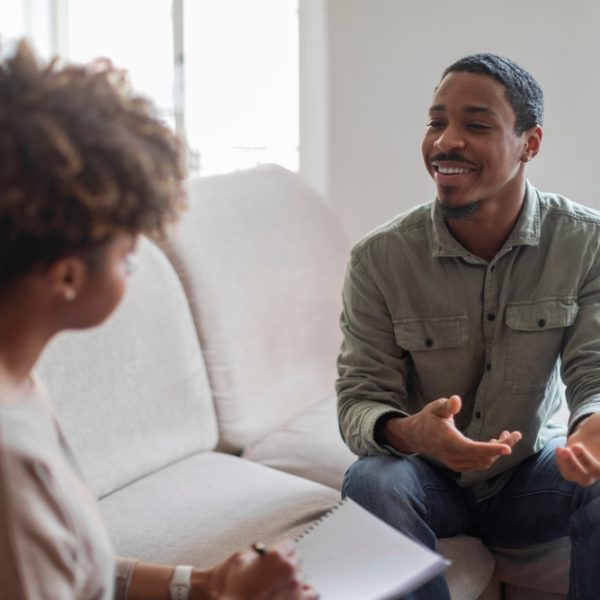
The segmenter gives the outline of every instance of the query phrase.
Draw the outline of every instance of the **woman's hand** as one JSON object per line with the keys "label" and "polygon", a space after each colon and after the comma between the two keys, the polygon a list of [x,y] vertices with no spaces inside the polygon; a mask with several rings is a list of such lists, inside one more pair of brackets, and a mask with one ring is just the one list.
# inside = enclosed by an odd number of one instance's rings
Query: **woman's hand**
{"label": "woman's hand", "polygon": [[266,550],[263,555],[253,550],[249,550],[237,553],[232,556],[210,572],[212,587],[216,592],[216,597],[220,600],[316,600],[318,596],[317,592],[310,586],[302,582],[298,566],[298,561],[293,542],[287,541]]}

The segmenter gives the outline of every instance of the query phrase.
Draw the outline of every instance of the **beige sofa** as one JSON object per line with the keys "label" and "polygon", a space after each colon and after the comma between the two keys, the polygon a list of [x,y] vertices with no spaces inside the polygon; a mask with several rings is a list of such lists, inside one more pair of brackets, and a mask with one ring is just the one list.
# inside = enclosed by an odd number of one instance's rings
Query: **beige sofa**
{"label": "beige sofa", "polygon": [[[140,267],[133,277],[124,303],[106,323],[93,331],[65,333],[54,340],[38,368],[88,481],[95,492],[118,553],[153,561],[209,566],[258,539],[269,543],[287,536],[295,536],[337,501],[344,471],[354,459],[340,439],[335,416],[335,358],[340,340],[338,322],[341,283],[350,248],[334,215],[294,174],[274,165],[243,172],[189,181],[190,209],[162,250],[145,239],[140,245]],[[533,549],[528,555],[500,550],[493,555],[478,539],[461,536],[440,541],[440,551],[454,562],[447,572],[453,598],[461,600],[512,598],[555,599],[565,596],[568,544]]]}

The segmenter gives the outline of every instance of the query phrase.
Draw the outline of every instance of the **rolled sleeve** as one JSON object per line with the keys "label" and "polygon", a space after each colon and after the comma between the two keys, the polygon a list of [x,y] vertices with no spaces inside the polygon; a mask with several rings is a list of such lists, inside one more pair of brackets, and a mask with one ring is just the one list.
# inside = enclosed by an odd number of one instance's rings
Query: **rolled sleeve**
{"label": "rolled sleeve", "polygon": [[121,558],[117,557],[115,560],[115,588],[113,596],[114,600],[127,600],[129,586],[130,584],[132,575],[137,561],[129,559]]}
{"label": "rolled sleeve", "polygon": [[343,335],[343,340],[337,363],[339,376],[336,383],[338,399],[338,415],[342,436],[351,450],[357,455],[390,454],[390,448],[378,444],[374,436],[377,420],[385,414],[396,413],[400,416],[406,416],[406,380],[408,369],[406,353],[396,343],[390,313],[379,285],[355,248],[347,270],[343,291],[343,307],[340,323]]}
{"label": "rolled sleeve", "polygon": [[600,412],[600,264],[596,257],[578,297],[579,310],[575,322],[565,333],[561,355],[562,376],[566,386],[566,399],[570,411],[569,426],[569,435],[574,427],[583,417]]}

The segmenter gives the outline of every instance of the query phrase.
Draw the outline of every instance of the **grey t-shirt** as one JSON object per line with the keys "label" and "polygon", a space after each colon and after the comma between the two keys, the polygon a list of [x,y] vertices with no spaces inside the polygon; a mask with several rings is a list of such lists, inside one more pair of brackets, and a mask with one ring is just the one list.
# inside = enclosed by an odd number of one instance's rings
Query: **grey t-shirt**
{"label": "grey t-shirt", "polygon": [[11,399],[3,398],[0,402],[0,558],[0,596],[14,600],[110,600],[123,596],[134,562],[115,560],[114,553],[94,497],[82,481],[50,406],[42,392],[37,387],[26,397]]}

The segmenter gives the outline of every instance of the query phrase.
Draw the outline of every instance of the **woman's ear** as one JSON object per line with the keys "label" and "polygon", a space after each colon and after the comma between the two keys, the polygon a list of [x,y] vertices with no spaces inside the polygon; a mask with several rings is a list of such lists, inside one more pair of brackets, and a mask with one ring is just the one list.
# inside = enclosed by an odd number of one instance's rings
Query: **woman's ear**
{"label": "woman's ear", "polygon": [[47,269],[45,277],[55,298],[69,302],[73,301],[80,295],[86,280],[88,273],[88,267],[83,259],[75,256],[67,256],[61,258],[56,261]]}

